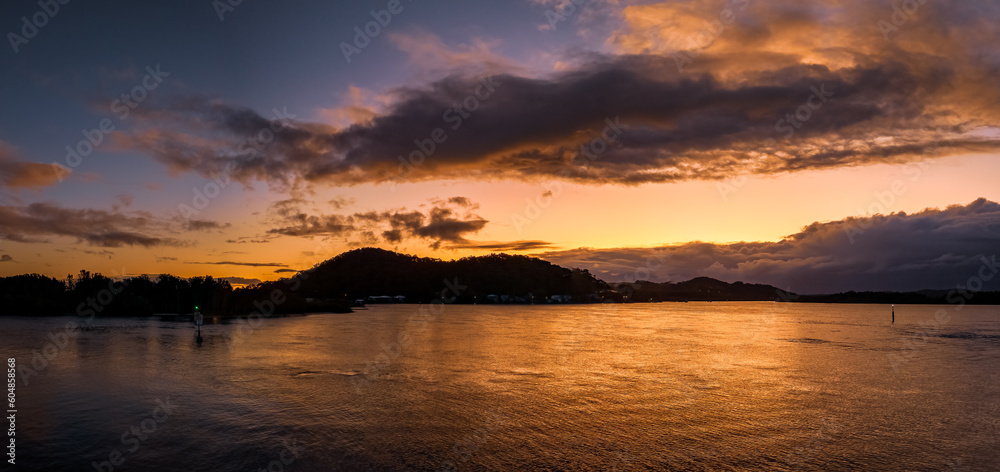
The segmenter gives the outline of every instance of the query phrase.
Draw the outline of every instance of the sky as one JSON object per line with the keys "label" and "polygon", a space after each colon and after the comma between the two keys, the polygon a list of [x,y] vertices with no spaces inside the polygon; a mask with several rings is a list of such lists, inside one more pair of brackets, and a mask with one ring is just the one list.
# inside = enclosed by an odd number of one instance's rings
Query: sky
{"label": "sky", "polygon": [[991,1],[923,2],[700,0],[661,1],[595,0],[272,2],[249,0],[134,2],[8,1],[1,6],[0,91],[0,275],[36,273],[62,278],[84,269],[112,276],[170,273],[185,277],[209,274],[241,285],[284,277],[350,249],[369,246],[446,260],[498,252],[537,256],[565,266],[583,268],[608,281],[679,281],[698,276],[775,285],[796,292],[940,289],[968,285],[971,277],[1000,288],[1000,277],[987,281],[1000,240],[1000,90],[996,86],[1000,70],[1000,4]]}

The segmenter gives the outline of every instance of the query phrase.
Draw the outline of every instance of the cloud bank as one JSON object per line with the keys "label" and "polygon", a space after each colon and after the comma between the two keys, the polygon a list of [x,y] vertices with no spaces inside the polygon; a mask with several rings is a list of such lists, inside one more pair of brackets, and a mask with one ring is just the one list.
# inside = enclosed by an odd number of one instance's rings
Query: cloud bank
{"label": "cloud bank", "polygon": [[[606,280],[617,281],[651,280],[656,281],[681,281],[700,276],[707,276],[731,282],[739,281],[771,284],[794,292],[808,294],[860,290],[894,290],[950,289],[967,283],[969,277],[977,277],[985,259],[995,266],[1000,250],[1000,204],[980,199],[967,205],[955,205],[942,209],[928,209],[914,214],[898,213],[812,224],[778,242],[742,242],[726,244],[696,242],[653,248],[581,249],[540,253],[536,256],[564,266],[583,268]],[[987,289],[1000,290],[1000,274],[984,281]],[[985,270],[989,275],[996,267]]]}
{"label": "cloud bank", "polygon": [[0,240],[27,243],[48,243],[52,237],[70,237],[93,246],[110,248],[128,246],[154,247],[161,246],[181,247],[192,244],[172,236],[184,232],[218,230],[229,225],[207,220],[194,220],[186,221],[179,218],[166,219],[145,211],[124,212],[116,205],[113,210],[67,208],[53,202],[40,202],[23,206],[11,205],[0,205]]}
{"label": "cloud bank", "polygon": [[[849,0],[809,2],[735,0],[728,3],[685,1],[620,5],[619,23],[606,42],[612,52],[579,54],[572,66],[553,74],[532,76],[514,67],[485,79],[472,73],[474,60],[451,54],[447,77],[389,91],[386,108],[342,127],[294,120],[251,152],[243,142],[269,126],[269,118],[249,109],[203,98],[178,98],[167,106],[139,111],[136,129],[115,136],[118,148],[142,150],[175,171],[215,175],[237,160],[236,179],[287,184],[291,181],[341,185],[449,179],[569,180],[592,184],[634,184],[722,178],[749,173],[766,175],[814,169],[918,161],[946,154],[996,151],[1000,142],[1000,110],[993,106],[1000,97],[994,83],[1000,69],[1000,57],[985,53],[981,45],[998,43],[1000,32],[986,19],[1000,16],[1000,5],[982,0],[955,5],[926,2],[916,12],[894,19],[892,6]],[[618,123],[624,132],[585,166],[574,165],[591,152],[608,118]],[[429,40],[419,51],[444,47]]]}
{"label": "cloud bank", "polygon": [[423,240],[435,249],[452,245],[468,244],[467,236],[479,232],[489,222],[473,212],[479,207],[465,197],[452,197],[446,200],[435,199],[430,202],[430,208],[424,211],[401,209],[361,212],[350,214],[309,214],[301,208],[305,202],[300,199],[291,199],[278,202],[272,206],[274,228],[267,231],[269,235],[307,237],[331,237],[354,240],[356,245],[375,244],[379,243],[398,244],[408,240]]}

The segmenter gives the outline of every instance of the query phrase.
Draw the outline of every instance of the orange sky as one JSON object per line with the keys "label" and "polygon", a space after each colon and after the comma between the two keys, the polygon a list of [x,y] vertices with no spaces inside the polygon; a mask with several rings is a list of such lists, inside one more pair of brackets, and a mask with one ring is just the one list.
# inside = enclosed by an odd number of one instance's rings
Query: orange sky
{"label": "orange sky", "polygon": [[[110,67],[87,49],[39,49],[9,62],[26,78],[0,93],[11,109],[0,130],[0,276],[34,272],[59,277],[84,269],[115,275],[172,273],[180,276],[211,275],[246,282],[274,279],[357,247],[375,246],[443,260],[498,251],[537,254],[579,249],[650,248],[694,242],[779,241],[813,223],[968,204],[980,198],[1000,202],[995,176],[1000,176],[997,71],[995,4],[977,1],[950,7],[928,3],[901,20],[889,6],[856,0],[680,2],[592,1],[560,22],[550,22],[552,1],[538,0],[510,6],[486,5],[416,11],[357,58],[331,65],[310,55],[311,30],[336,35],[311,23],[316,15],[294,8],[246,14],[246,26],[281,20],[298,26],[273,46],[257,49],[262,65],[234,71],[192,56],[180,38],[157,59],[169,73],[150,78],[153,68],[133,64],[140,37],[109,46]],[[228,184],[195,215],[178,212],[223,173]],[[216,62],[246,50],[213,42],[211,30],[197,38]],[[89,154],[79,143],[106,121],[115,127]],[[135,87],[144,88],[127,115],[107,106]],[[71,84],[54,72],[52,64],[69,64],[85,85]],[[402,173],[400,158],[429,153]],[[85,154],[79,163],[65,157],[67,144]],[[75,98],[54,101],[53,89]],[[877,203],[896,188],[890,205]]]}
{"label": "orange sky", "polygon": [[[441,182],[398,185],[393,191],[383,186],[319,190],[313,200],[323,202],[338,196],[356,200],[346,211],[363,211],[403,206],[415,208],[438,196],[463,195],[481,204],[477,213],[490,222],[474,239],[481,241],[538,240],[552,242],[552,249],[642,247],[688,242],[777,241],[815,221],[831,221],[865,214],[898,179],[906,192],[896,197],[887,212],[914,212],[930,207],[943,207],[955,202],[967,203],[981,197],[1000,202],[1000,193],[993,177],[1000,174],[1000,160],[994,155],[966,155],[946,158],[921,164],[883,165],[722,181],[694,181],[668,185],[618,186],[597,187],[565,183],[535,184],[501,182],[486,186],[476,182]],[[354,247],[346,239],[281,237],[262,244],[225,242],[260,233],[265,224],[268,203],[282,196],[260,191],[252,194],[236,193],[216,202],[203,217],[226,220],[225,215],[248,215],[231,221],[233,226],[202,235],[195,246],[178,248],[116,248],[114,258],[100,254],[101,249],[77,245],[73,238],[60,238],[59,243],[45,245],[4,242],[4,251],[18,255],[19,265],[0,266],[9,274],[35,272],[61,277],[85,269],[110,274],[170,273],[181,276],[208,275],[266,280],[276,279],[278,267],[190,264],[196,262],[278,263],[298,271]],[[431,250],[424,242],[416,241],[387,248],[418,255],[446,259],[485,254],[488,250]],[[561,195],[545,198],[541,196],[546,188],[562,188]],[[537,214],[527,200],[542,203]],[[315,207],[326,212],[335,210],[321,203]],[[523,224],[519,233],[515,220]]]}

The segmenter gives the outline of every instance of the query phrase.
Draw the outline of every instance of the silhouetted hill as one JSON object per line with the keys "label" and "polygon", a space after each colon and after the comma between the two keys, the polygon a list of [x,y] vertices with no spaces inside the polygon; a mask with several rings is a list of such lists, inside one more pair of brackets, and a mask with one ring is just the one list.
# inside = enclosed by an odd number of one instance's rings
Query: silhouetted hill
{"label": "silhouetted hill", "polygon": [[748,284],[741,282],[729,283],[706,277],[698,277],[688,281],[676,283],[657,283],[646,281],[639,281],[627,284],[615,284],[616,290],[634,301],[646,302],[669,301],[783,301],[794,299],[795,295],[769,285],[759,284]]}
{"label": "silhouetted hill", "polygon": [[442,285],[440,280],[431,281],[441,270],[441,261],[402,254],[375,248],[363,248],[342,253],[317,265],[304,276],[300,292],[308,297],[325,297],[334,295],[351,299],[377,295],[403,295],[408,297],[426,293]]}
{"label": "silhouetted hill", "polygon": [[[442,297],[442,291],[454,286],[460,288],[456,303],[487,302],[488,295],[507,296],[513,301],[519,297],[526,302],[539,301],[554,295],[570,295],[574,300],[585,301],[590,295],[608,289],[607,284],[592,276],[587,270],[567,269],[533,257],[502,254],[465,258],[454,261],[444,261],[401,254],[376,248],[363,248],[343,253],[318,265],[307,273],[301,291],[307,297],[343,297],[357,299],[372,296],[403,296],[410,302],[429,302]],[[448,298],[455,294],[447,293]]]}

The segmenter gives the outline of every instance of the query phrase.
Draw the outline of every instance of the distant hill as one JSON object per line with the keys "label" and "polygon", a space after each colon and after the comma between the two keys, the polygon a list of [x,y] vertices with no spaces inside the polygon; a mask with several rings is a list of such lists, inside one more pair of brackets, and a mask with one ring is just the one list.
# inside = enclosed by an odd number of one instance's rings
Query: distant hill
{"label": "distant hill", "polygon": [[634,283],[627,283],[615,284],[616,291],[626,295],[632,301],[644,302],[673,301],[787,301],[794,300],[796,295],[769,285],[759,284],[748,284],[741,282],[729,283],[706,277],[699,277],[688,281],[676,283],[667,282],[663,283],[657,283],[645,281],[638,281]]}

